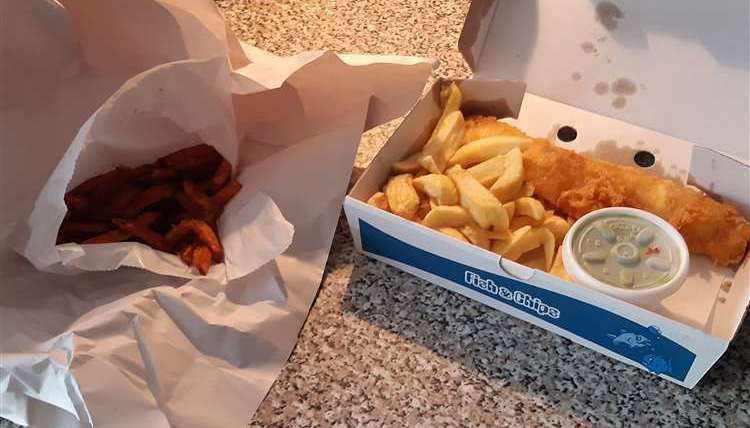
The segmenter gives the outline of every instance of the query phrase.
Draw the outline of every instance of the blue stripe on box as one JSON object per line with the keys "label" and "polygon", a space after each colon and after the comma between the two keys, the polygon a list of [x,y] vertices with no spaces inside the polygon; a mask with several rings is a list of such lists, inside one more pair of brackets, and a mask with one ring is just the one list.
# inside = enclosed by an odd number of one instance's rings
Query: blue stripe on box
{"label": "blue stripe on box", "polygon": [[360,219],[360,231],[363,250],[416,268],[440,277],[529,314],[607,349],[641,365],[651,372],[683,381],[695,359],[695,354],[661,334],[656,326],[647,327],[596,306],[535,286],[468,266],[436,255],[406,243],[389,235]]}

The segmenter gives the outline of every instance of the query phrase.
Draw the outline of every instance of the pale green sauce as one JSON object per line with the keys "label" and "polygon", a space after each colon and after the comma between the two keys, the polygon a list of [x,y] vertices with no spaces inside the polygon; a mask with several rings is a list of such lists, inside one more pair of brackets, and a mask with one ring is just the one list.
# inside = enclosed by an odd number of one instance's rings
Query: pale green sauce
{"label": "pale green sauce", "polygon": [[669,236],[656,225],[640,218],[626,215],[616,215],[609,217],[592,219],[579,230],[573,238],[573,252],[579,264],[592,276],[598,280],[616,287],[632,289],[642,289],[655,287],[666,283],[673,278],[680,263],[678,251]]}

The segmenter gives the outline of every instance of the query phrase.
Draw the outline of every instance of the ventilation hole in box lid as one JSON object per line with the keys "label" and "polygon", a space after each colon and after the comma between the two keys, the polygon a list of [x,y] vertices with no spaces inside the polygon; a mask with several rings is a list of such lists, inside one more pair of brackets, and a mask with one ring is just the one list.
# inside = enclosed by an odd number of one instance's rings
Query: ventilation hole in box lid
{"label": "ventilation hole in box lid", "polygon": [[643,168],[649,168],[655,164],[655,156],[650,152],[641,150],[636,153],[633,158],[635,164]]}
{"label": "ventilation hole in box lid", "polygon": [[570,142],[574,141],[577,137],[577,133],[576,129],[570,126],[561,126],[557,131],[557,137],[559,141],[566,142]]}

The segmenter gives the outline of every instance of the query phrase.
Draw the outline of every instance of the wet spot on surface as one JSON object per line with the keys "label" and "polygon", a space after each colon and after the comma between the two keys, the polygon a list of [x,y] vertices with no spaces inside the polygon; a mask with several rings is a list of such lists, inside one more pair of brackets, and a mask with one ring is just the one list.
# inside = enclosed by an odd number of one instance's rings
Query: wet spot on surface
{"label": "wet spot on surface", "polygon": [[592,43],[588,41],[581,44],[581,48],[583,52],[588,54],[596,52],[597,50],[593,43]]}
{"label": "wet spot on surface", "polygon": [[608,1],[604,1],[597,4],[596,9],[596,13],[597,19],[607,30],[612,31],[618,28],[618,20],[624,19],[624,15],[621,9],[614,3]]}
{"label": "wet spot on surface", "polygon": [[599,95],[606,95],[609,91],[609,84],[606,82],[598,82],[594,87],[594,92]]}
{"label": "wet spot on surface", "polygon": [[627,102],[626,98],[622,96],[620,96],[615,98],[612,102],[612,106],[616,109],[622,109],[626,106]]}
{"label": "wet spot on surface", "polygon": [[574,81],[580,81],[582,77],[581,73],[579,72],[574,72],[571,76]]}
{"label": "wet spot on surface", "polygon": [[612,83],[611,88],[613,93],[619,95],[633,95],[637,90],[636,84],[632,80],[625,78],[619,78]]}

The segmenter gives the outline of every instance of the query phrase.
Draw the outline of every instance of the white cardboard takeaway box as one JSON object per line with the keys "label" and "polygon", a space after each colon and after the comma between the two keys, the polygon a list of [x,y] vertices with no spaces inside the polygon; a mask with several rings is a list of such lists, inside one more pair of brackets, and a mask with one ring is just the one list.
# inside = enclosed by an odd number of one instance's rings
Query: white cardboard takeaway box
{"label": "white cardboard takeaway box", "polygon": [[[748,163],[747,106],[736,100],[748,86],[748,63],[698,61],[690,71],[707,79],[706,83],[687,96],[668,85],[691,76],[673,76],[674,66],[681,67],[682,55],[694,55],[693,39],[679,40],[669,36],[646,34],[649,46],[645,52],[630,52],[630,47],[616,40],[629,30],[628,18],[637,26],[652,11],[651,2],[619,4],[584,0],[566,1],[564,10],[554,1],[501,0],[472,3],[459,46],[476,73],[474,79],[458,82],[465,96],[462,111],[513,118],[521,129],[534,136],[549,136],[552,141],[589,156],[632,165],[635,152],[646,151],[654,154],[657,163],[645,171],[701,187],[738,207],[746,217],[750,216],[750,167]],[[646,309],[610,297],[501,258],[496,254],[458,241],[366,204],[367,198],[380,189],[391,172],[391,165],[424,143],[440,115],[439,82],[418,103],[376,157],[346,198],[345,210],[357,248],[374,257],[434,283],[549,330],[613,358],[644,369],[691,389],[722,355],[741,324],[750,301],[750,255],[735,269],[717,268],[705,257],[691,257],[691,270],[684,286],[658,307]],[[623,60],[629,70],[650,70],[637,75],[649,84],[628,77],[613,85],[617,94],[609,95],[593,90],[597,81],[618,80],[628,73],[613,73],[608,65]],[[567,144],[556,139],[557,129],[564,124],[577,129],[577,139]],[[735,43],[741,39],[731,31],[745,31],[740,24],[723,34]],[[728,109],[694,108],[713,104],[717,95]],[[718,138],[707,138],[705,116]],[[687,9],[698,6],[698,0],[680,1]],[[714,54],[726,46],[712,39]],[[526,80],[532,93],[526,93],[526,84],[514,80]],[[627,107],[613,100],[622,96]],[[685,141],[692,135],[700,145]],[[490,80],[490,76],[513,80]]]}

